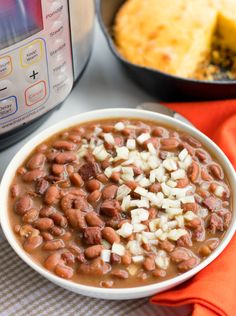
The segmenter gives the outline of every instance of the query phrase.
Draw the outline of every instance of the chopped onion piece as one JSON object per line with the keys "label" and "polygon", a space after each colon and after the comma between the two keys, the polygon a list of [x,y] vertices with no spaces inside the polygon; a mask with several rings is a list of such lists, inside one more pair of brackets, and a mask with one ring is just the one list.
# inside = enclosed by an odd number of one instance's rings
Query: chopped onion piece
{"label": "chopped onion piece", "polygon": [[131,190],[127,185],[123,184],[124,185],[119,186],[117,192],[117,200],[121,200],[131,192]]}
{"label": "chopped onion piece", "polygon": [[137,142],[140,144],[142,144],[149,139],[150,139],[150,134],[148,133],[143,133],[137,137]]}
{"label": "chopped onion piece", "polygon": [[164,160],[162,164],[163,164],[164,168],[168,170],[169,171],[177,170],[177,165],[175,160],[173,159],[175,158],[168,158]]}
{"label": "chopped onion piece", "polygon": [[104,247],[106,249],[110,249],[111,248],[111,244],[104,239],[102,239],[101,243]]}
{"label": "chopped onion piece", "polygon": [[190,195],[180,198],[180,201],[183,203],[195,203],[195,200],[193,195]]}
{"label": "chopped onion piece", "polygon": [[186,148],[185,148],[179,153],[178,157],[180,161],[184,161],[188,154],[188,152]]}
{"label": "chopped onion piece", "polygon": [[140,232],[146,229],[147,227],[147,226],[142,224],[136,223],[138,224],[134,224],[133,227],[133,231],[136,233]]}
{"label": "chopped onion piece", "polygon": [[120,147],[116,147],[116,151],[117,155],[116,159],[125,159],[125,160],[129,158],[129,151],[127,147],[126,146],[122,146]]}
{"label": "chopped onion piece", "polygon": [[131,216],[132,220],[134,219],[139,221],[134,223],[137,223],[148,220],[149,214],[149,212],[145,209],[141,208],[137,208],[131,211]]}
{"label": "chopped onion piece", "polygon": [[142,236],[148,239],[149,240],[157,239],[156,238],[155,233],[153,232],[147,232],[143,231],[142,234]]}
{"label": "chopped onion piece", "polygon": [[130,236],[131,234],[132,236],[133,230],[133,225],[127,222],[123,224],[119,230],[117,230],[117,233],[124,238],[126,238]]}
{"label": "chopped onion piece", "polygon": [[103,249],[101,252],[101,259],[105,262],[110,262],[111,252],[111,251],[107,249]]}
{"label": "chopped onion piece", "polygon": [[107,143],[113,145],[115,145],[115,140],[112,134],[110,133],[104,133],[104,138]]}
{"label": "chopped onion piece", "polygon": [[155,258],[155,262],[158,267],[165,270],[168,268],[170,261],[170,260],[165,251],[161,250],[160,249],[157,253],[157,256]]}
{"label": "chopped onion piece", "polygon": [[143,188],[138,186],[134,191],[136,193],[141,195],[142,196],[147,197],[148,191],[147,190]]}
{"label": "chopped onion piece", "polygon": [[111,252],[116,254],[120,256],[123,256],[125,253],[125,247],[122,245],[118,243],[113,243]]}
{"label": "chopped onion piece", "polygon": [[179,169],[171,173],[171,178],[175,180],[181,179],[185,178],[186,174],[185,170],[181,169]]}
{"label": "chopped onion piece", "polygon": [[133,255],[132,260],[134,263],[139,263],[144,261],[144,256],[142,255],[136,255],[138,256],[134,256]]}
{"label": "chopped onion piece", "polygon": [[143,250],[140,244],[137,240],[131,240],[133,241],[129,241],[127,244],[127,248],[130,250],[131,254],[136,255],[141,255],[143,254]]}
{"label": "chopped onion piece", "polygon": [[126,145],[129,150],[135,150],[136,147],[136,143],[135,139],[128,139]]}
{"label": "chopped onion piece", "polygon": [[114,130],[120,131],[124,129],[125,127],[125,126],[123,122],[120,122],[116,123],[114,127],[116,129]]}
{"label": "chopped onion piece", "polygon": [[166,209],[167,208],[172,208],[170,207],[178,208],[182,205],[181,204],[179,200],[174,200],[166,198],[164,200],[163,198],[162,208]]}
{"label": "chopped onion piece", "polygon": [[149,228],[151,232],[155,232],[156,231],[158,226],[159,226],[160,219],[158,218],[154,219],[149,222]]}
{"label": "chopped onion piece", "polygon": [[222,197],[225,190],[223,186],[218,185],[215,190],[214,193],[216,196],[221,197]]}
{"label": "chopped onion piece", "polygon": [[168,234],[168,239],[170,239],[174,241],[176,241],[181,237],[186,234],[187,234],[187,231],[184,229],[175,229],[171,230]]}
{"label": "chopped onion piece", "polygon": [[147,145],[148,151],[149,149],[150,154],[155,155],[157,154],[155,153],[157,153],[155,148],[153,144],[152,143],[148,143]]}
{"label": "chopped onion piece", "polygon": [[195,213],[191,211],[188,211],[183,215],[186,220],[190,221],[198,217]]}

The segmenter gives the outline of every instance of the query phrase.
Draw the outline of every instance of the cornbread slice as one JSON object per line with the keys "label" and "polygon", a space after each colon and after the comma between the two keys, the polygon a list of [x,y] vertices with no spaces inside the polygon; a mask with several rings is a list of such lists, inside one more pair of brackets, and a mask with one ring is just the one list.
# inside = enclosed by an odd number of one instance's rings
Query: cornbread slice
{"label": "cornbread slice", "polygon": [[219,13],[217,29],[219,34],[222,39],[222,43],[226,45],[225,46],[229,48],[234,52],[236,52],[236,1],[234,0],[220,0],[222,1],[221,6]]}
{"label": "cornbread slice", "polygon": [[160,70],[167,73],[183,77],[190,77],[194,74],[199,64],[210,53],[213,36],[217,31],[224,40],[224,44],[231,49],[236,50],[236,0],[150,0],[146,1],[140,0],[127,0],[119,11],[115,19],[114,30],[115,40],[119,51],[122,56],[133,63],[144,66]]}

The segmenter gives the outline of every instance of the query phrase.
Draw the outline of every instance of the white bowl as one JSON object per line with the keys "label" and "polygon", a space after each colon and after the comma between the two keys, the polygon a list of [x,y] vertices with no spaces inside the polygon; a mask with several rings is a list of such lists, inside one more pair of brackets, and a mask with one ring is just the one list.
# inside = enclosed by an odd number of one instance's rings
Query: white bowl
{"label": "white bowl", "polygon": [[[193,276],[213,261],[224,249],[232,238],[236,228],[236,216],[235,201],[236,179],[235,172],[231,164],[220,148],[206,136],[196,129],[170,117],[152,112],[134,109],[118,109],[107,109],[89,112],[78,115],[62,121],[38,134],[25,145],[21,149],[12,160],[8,166],[3,176],[0,189],[1,204],[0,219],[3,231],[8,241],[19,257],[25,261],[29,266],[49,280],[58,285],[71,291],[84,295],[98,298],[107,299],[119,300],[140,298],[152,295],[164,291],[180,284]],[[88,286],[75,283],[58,277],[45,269],[30,258],[17,241],[10,225],[8,210],[8,200],[9,188],[17,169],[24,161],[29,154],[37,145],[46,140],[53,134],[75,125],[89,121],[116,117],[129,118],[133,118],[149,120],[184,131],[199,139],[206,148],[215,155],[222,166],[228,179],[232,193],[233,212],[232,221],[223,239],[217,249],[206,259],[193,269],[187,272],[168,280],[161,282],[149,285],[131,288],[111,289]]]}

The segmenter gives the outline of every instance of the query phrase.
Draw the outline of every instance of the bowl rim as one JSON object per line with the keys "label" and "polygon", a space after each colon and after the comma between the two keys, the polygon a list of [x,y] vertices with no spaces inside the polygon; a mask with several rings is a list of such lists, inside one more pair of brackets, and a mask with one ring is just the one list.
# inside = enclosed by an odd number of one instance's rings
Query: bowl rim
{"label": "bowl rim", "polygon": [[19,257],[29,266],[44,277],[62,287],[81,294],[86,293],[91,293],[91,296],[98,295],[101,297],[111,294],[120,295],[132,294],[145,296],[145,291],[161,291],[167,288],[173,287],[185,281],[200,271],[213,261],[226,247],[234,235],[236,228],[236,212],[235,197],[232,198],[232,210],[233,216],[230,226],[220,244],[213,253],[194,268],[182,274],[166,280],[148,285],[135,287],[123,288],[101,288],[93,286],[76,283],[70,280],[66,280],[59,277],[50,272],[31,259],[30,255],[26,253],[17,240],[15,236],[9,220],[8,202],[9,188],[16,170],[34,148],[54,134],[76,125],[88,122],[96,121],[100,119],[119,118],[129,118],[149,120],[180,130],[182,130],[200,139],[203,144],[212,151],[214,150],[219,161],[228,167],[225,172],[232,188],[232,192],[236,192],[236,174],[232,165],[224,153],[214,142],[201,132],[195,128],[171,117],[162,114],[144,110],[126,108],[124,113],[124,108],[114,108],[110,109],[104,109],[86,112],[70,117],[55,124],[42,131],[26,143],[13,158],[4,172],[0,186],[0,195],[3,202],[0,214],[0,222],[4,233],[9,243]]}
{"label": "bowl rim", "polygon": [[154,74],[162,75],[162,76],[184,82],[195,84],[200,83],[198,84],[213,86],[221,85],[228,86],[232,86],[236,85],[236,79],[234,80],[218,80],[212,81],[187,78],[171,74],[169,74],[166,72],[146,66],[142,66],[134,63],[128,60],[121,55],[117,49],[113,39],[106,26],[102,17],[101,10],[101,2],[104,0],[96,0],[96,10],[98,18],[99,24],[101,28],[109,47],[112,52],[118,59],[124,63],[125,63],[130,66],[135,67],[138,69],[148,71]]}

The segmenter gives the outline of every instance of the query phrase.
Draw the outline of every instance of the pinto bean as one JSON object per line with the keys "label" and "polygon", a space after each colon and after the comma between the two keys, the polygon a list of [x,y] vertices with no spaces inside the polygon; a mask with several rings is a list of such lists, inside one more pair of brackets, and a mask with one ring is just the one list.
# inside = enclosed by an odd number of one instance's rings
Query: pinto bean
{"label": "pinto bean", "polygon": [[161,184],[159,183],[153,183],[149,188],[149,190],[150,192],[157,193],[161,191]]}
{"label": "pinto bean", "polygon": [[102,214],[107,215],[105,216],[113,217],[118,215],[120,211],[120,205],[118,201],[116,200],[105,200],[101,205],[100,209]]}
{"label": "pinto bean", "polygon": [[149,257],[145,258],[145,259],[143,263],[143,268],[147,271],[151,271],[155,270],[155,261],[153,257]]}
{"label": "pinto bean", "polygon": [[73,266],[73,265],[75,262],[75,256],[70,252],[66,252],[61,255],[63,256],[61,256],[64,261],[65,261],[66,265]]}
{"label": "pinto bean", "polygon": [[40,232],[39,230],[32,227],[31,225],[27,224],[22,226],[21,227],[19,233],[19,234],[21,237],[25,237],[28,238],[30,236],[37,236],[41,233]]}
{"label": "pinto bean", "polygon": [[30,196],[28,195],[23,195],[23,196],[19,198],[15,204],[15,208],[14,208],[16,213],[20,215],[24,215],[32,206],[33,201],[32,200]]}
{"label": "pinto bean", "polygon": [[182,179],[178,179],[177,182],[177,183],[176,187],[179,188],[184,188],[189,185],[189,179],[186,177]]}
{"label": "pinto bean", "polygon": [[181,139],[184,141],[188,143],[193,147],[198,148],[202,147],[202,144],[196,139],[192,136],[190,135],[183,135],[182,134]]}
{"label": "pinto bean", "polygon": [[129,275],[127,271],[122,269],[118,269],[114,270],[114,268],[111,273],[112,276],[119,279],[128,279]]}
{"label": "pinto bean", "polygon": [[100,182],[99,181],[95,179],[91,179],[90,181],[89,179],[86,183],[86,187],[88,191],[92,192],[96,190],[99,190],[100,186]]}
{"label": "pinto bean", "polygon": [[48,217],[52,215],[52,214],[56,212],[56,210],[52,207],[42,207],[39,212],[39,216],[42,217]]}
{"label": "pinto bean", "polygon": [[26,252],[31,252],[35,250],[37,248],[42,244],[43,240],[42,236],[38,235],[39,236],[29,236],[25,241],[23,245],[24,250],[28,251]]}
{"label": "pinto bean", "polygon": [[36,180],[35,187],[35,192],[40,195],[43,195],[45,193],[49,186],[49,182],[43,178],[39,178],[41,179]]}
{"label": "pinto bean", "polygon": [[87,259],[93,259],[98,257],[99,256],[100,256],[102,249],[103,251],[103,246],[101,245],[93,245],[95,246],[91,246],[85,249],[85,252],[84,252]]}
{"label": "pinto bean", "polygon": [[87,196],[87,198],[88,202],[93,204],[94,203],[98,202],[100,199],[102,194],[101,193],[99,190],[96,190],[94,191]]}
{"label": "pinto bean", "polygon": [[88,227],[84,229],[84,233],[83,236],[85,240],[85,242],[89,245],[96,245],[101,243],[101,231],[99,227]]}
{"label": "pinto bean", "polygon": [[37,219],[39,215],[39,211],[37,209],[33,208],[31,208],[31,209],[27,211],[24,215],[22,219],[24,223],[32,223]]}
{"label": "pinto bean", "polygon": [[45,232],[41,232],[41,234],[44,240],[49,241],[54,239],[54,237],[52,236],[53,235],[48,232],[44,231]]}
{"label": "pinto bean", "polygon": [[50,233],[54,236],[62,236],[65,232],[66,231],[62,228],[57,226],[53,226],[50,230]]}
{"label": "pinto bean", "polygon": [[132,259],[131,255],[129,251],[126,251],[124,255],[124,256],[121,257],[121,260],[122,264],[126,265],[127,266],[131,264],[132,260]]}
{"label": "pinto bean", "polygon": [[184,212],[191,211],[195,213],[198,211],[199,207],[197,203],[183,203],[182,206],[182,208]]}
{"label": "pinto bean", "polygon": [[199,249],[198,251],[199,253],[202,257],[206,257],[210,255],[211,253],[211,249],[206,245],[202,245]]}
{"label": "pinto bean", "polygon": [[63,211],[66,211],[67,209],[74,208],[78,209],[82,211],[87,212],[91,210],[91,207],[83,196],[79,196],[71,194],[68,194],[62,198],[60,204]]}
{"label": "pinto bean", "polygon": [[12,198],[15,198],[19,196],[20,192],[20,187],[19,185],[15,183],[15,184],[12,185],[10,189],[10,193]]}
{"label": "pinto bean", "polygon": [[53,185],[49,187],[46,192],[44,198],[44,202],[48,205],[52,205],[56,203],[58,201],[59,197],[59,190],[57,186],[55,185]]}
{"label": "pinto bean", "polygon": [[206,198],[203,201],[203,205],[207,207],[210,211],[214,211],[221,208],[221,204],[222,204],[220,199],[217,199],[217,198],[213,196],[210,196]]}
{"label": "pinto bean", "polygon": [[86,221],[89,226],[98,227],[102,227],[104,226],[104,222],[101,219],[96,212],[92,211],[94,212],[90,212],[85,215],[85,217]]}
{"label": "pinto bean", "polygon": [[177,263],[190,259],[191,256],[190,255],[191,252],[188,250],[182,247],[176,247],[170,254],[170,256],[171,260]]}
{"label": "pinto bean", "polygon": [[135,190],[137,188],[138,184],[134,181],[126,181],[125,184],[126,185],[132,190]]}
{"label": "pinto bean", "polygon": [[111,180],[115,182],[119,182],[120,178],[120,172],[113,172],[110,178]]}
{"label": "pinto bean", "polygon": [[65,168],[64,170],[64,165],[60,164],[54,164],[56,163],[52,164],[52,173],[56,175],[60,175],[64,172]]}
{"label": "pinto bean", "polygon": [[177,246],[184,247],[192,247],[193,244],[191,238],[190,234],[188,234],[190,233],[186,234],[180,237],[177,241]]}
{"label": "pinto bean", "polygon": [[68,221],[72,227],[76,229],[80,229],[82,230],[86,228],[87,226],[85,219],[85,213],[80,211],[81,210],[73,209],[67,209],[65,212],[65,216],[67,217]]}
{"label": "pinto bean", "polygon": [[222,168],[217,164],[212,164],[209,166],[209,170],[213,177],[217,180],[223,180],[224,178],[224,174]]}
{"label": "pinto bean", "polygon": [[207,181],[211,181],[212,179],[212,178],[204,167],[203,169],[202,167],[201,172],[201,176],[202,180]]}
{"label": "pinto bean", "polygon": [[114,281],[110,280],[106,280],[108,281],[102,281],[100,282],[100,286],[104,288],[110,288],[114,285]]}
{"label": "pinto bean", "polygon": [[183,272],[187,271],[191,269],[197,265],[198,261],[195,257],[193,257],[188,259],[184,261],[183,261],[178,264],[178,269],[182,272]]}
{"label": "pinto bean", "polygon": [[98,180],[103,184],[104,184],[108,183],[108,178],[104,175],[106,174],[101,173],[97,175],[96,178]]}
{"label": "pinto bean", "polygon": [[197,150],[195,151],[196,157],[200,160],[198,161],[205,162],[207,160],[208,156],[206,152],[202,150]]}
{"label": "pinto bean", "polygon": [[38,219],[34,221],[34,226],[40,230],[47,230],[53,227],[54,225],[54,223],[52,219],[48,218],[38,218]]}
{"label": "pinto bean", "polygon": [[36,181],[36,180],[44,177],[45,176],[45,172],[42,170],[38,169],[34,169],[34,170],[26,172],[22,177],[23,181],[27,182],[31,182]]}
{"label": "pinto bean", "polygon": [[179,143],[178,139],[174,138],[175,137],[172,137],[168,138],[161,138],[160,143],[162,151],[163,150],[169,151],[177,149],[179,145]]}
{"label": "pinto bean", "polygon": [[111,267],[110,265],[104,262],[103,261],[101,258],[96,258],[90,263],[83,263],[79,266],[78,271],[79,274],[83,274],[91,276],[95,276],[98,277],[106,274],[110,271]]}
{"label": "pinto bean", "polygon": [[52,251],[64,248],[65,246],[64,241],[61,239],[53,239],[55,240],[47,241],[45,242],[43,246],[44,251],[45,250]]}
{"label": "pinto bean", "polygon": [[63,264],[58,263],[56,266],[54,271],[56,275],[57,275],[62,278],[67,279],[73,278],[72,277],[74,272],[73,268],[70,267]]}
{"label": "pinto bean", "polygon": [[115,243],[114,242],[118,243],[120,242],[120,238],[118,234],[117,234],[113,228],[109,227],[105,227],[102,231],[102,237],[111,244]]}
{"label": "pinto bean", "polygon": [[27,168],[30,170],[38,169],[42,169],[45,163],[46,159],[45,155],[41,153],[36,153],[38,154],[33,155],[30,160],[29,160],[27,164]]}
{"label": "pinto bean", "polygon": [[67,227],[68,222],[67,221],[66,217],[64,217],[61,213],[57,212],[53,213],[50,216],[50,217],[54,222],[57,225],[61,227],[65,227],[63,228]]}
{"label": "pinto bean", "polygon": [[82,187],[84,184],[84,182],[81,176],[77,173],[72,173],[70,176],[70,180],[72,183],[74,185],[78,187]]}
{"label": "pinto bean", "polygon": [[112,184],[110,185],[109,185],[103,188],[102,192],[102,196],[104,200],[111,200],[115,198],[118,188],[118,186],[113,184]]}
{"label": "pinto bean", "polygon": [[193,161],[191,165],[188,167],[187,174],[190,180],[194,183],[197,181],[199,175],[200,169],[198,164],[194,161]]}
{"label": "pinto bean", "polygon": [[56,141],[52,144],[52,147],[56,148],[54,149],[65,150],[70,151],[75,150],[76,146],[75,144],[65,140],[58,140]]}
{"label": "pinto bean", "polygon": [[160,247],[163,251],[164,250],[168,252],[172,252],[173,251],[175,247],[170,241],[166,240],[162,241],[160,243]]}
{"label": "pinto bean", "polygon": [[46,260],[44,262],[44,267],[49,270],[52,271],[53,271],[59,262],[60,262],[61,258],[61,254],[59,252],[55,252],[51,254],[46,258]]}
{"label": "pinto bean", "polygon": [[223,231],[224,229],[224,225],[223,220],[220,216],[215,213],[213,213],[210,215],[209,224],[209,229],[210,229],[212,234],[215,234],[217,230],[218,231]]}
{"label": "pinto bean", "polygon": [[153,276],[156,277],[165,277],[166,275],[166,271],[163,269],[155,269],[152,273]]}
{"label": "pinto bean", "polygon": [[62,152],[56,155],[55,159],[56,163],[60,164],[64,164],[69,163],[76,161],[77,157],[75,153],[70,151],[64,151],[66,152]]}

